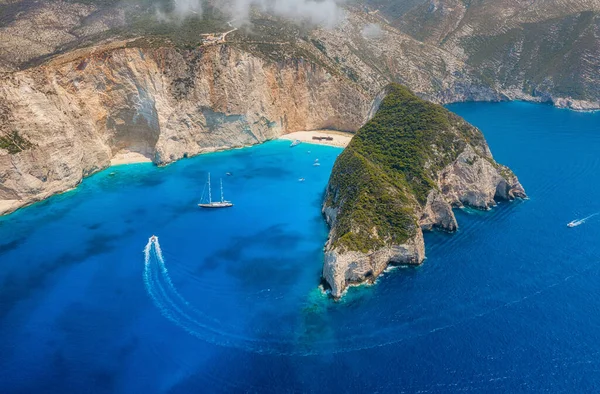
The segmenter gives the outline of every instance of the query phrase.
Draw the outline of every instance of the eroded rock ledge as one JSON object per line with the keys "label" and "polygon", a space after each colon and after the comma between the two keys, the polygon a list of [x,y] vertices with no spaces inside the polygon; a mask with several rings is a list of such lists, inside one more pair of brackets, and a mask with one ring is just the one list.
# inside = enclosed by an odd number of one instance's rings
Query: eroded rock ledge
{"label": "eroded rock ledge", "polygon": [[497,200],[509,200],[526,197],[524,189],[510,169],[495,162],[481,132],[441,106],[420,99],[407,89],[399,85],[391,85],[375,117],[360,129],[348,147],[336,161],[326,192],[322,211],[332,230],[325,248],[325,260],[322,275],[334,298],[339,298],[349,285],[372,281],[383,272],[388,265],[417,265],[422,263],[425,257],[423,230],[455,231],[459,226],[451,208],[467,206],[485,210],[495,205]]}
{"label": "eroded rock ledge", "polygon": [[248,52],[226,45],[185,50],[170,47],[150,48],[93,48],[59,57],[42,66],[24,71],[7,74],[0,85],[0,215],[75,187],[84,177],[109,166],[111,159],[120,152],[129,151],[145,155],[158,165],[202,153],[251,145],[274,139],[287,132],[328,128],[355,132],[366,120],[372,101],[370,96],[348,80],[308,61],[297,59],[269,62]]}

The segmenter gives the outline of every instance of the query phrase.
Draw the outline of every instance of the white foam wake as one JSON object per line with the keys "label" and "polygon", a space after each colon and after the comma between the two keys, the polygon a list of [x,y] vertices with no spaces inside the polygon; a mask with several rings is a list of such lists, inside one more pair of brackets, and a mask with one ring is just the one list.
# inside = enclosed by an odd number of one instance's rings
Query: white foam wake
{"label": "white foam wake", "polygon": [[[150,297],[163,316],[188,333],[201,340],[221,346],[234,347],[253,352],[286,355],[315,355],[323,353],[339,353],[389,345],[430,335],[436,332],[459,326],[468,322],[485,316],[504,308],[509,308],[567,282],[574,277],[583,275],[588,271],[596,267],[598,263],[593,263],[581,271],[520,298],[458,320],[450,324],[442,324],[420,333],[406,336],[402,335],[388,340],[378,341],[373,341],[374,337],[352,336],[346,336],[342,342],[339,338],[319,339],[315,342],[313,338],[307,343],[300,338],[251,338],[236,334],[235,330],[222,324],[216,319],[201,312],[187,301],[177,290],[169,275],[158,239],[150,240],[144,249],[145,264],[143,276],[146,289]],[[599,213],[580,220],[586,220]]]}
{"label": "white foam wake", "polygon": [[145,264],[143,277],[147,292],[155,305],[160,311],[163,316],[190,334],[198,338],[211,343],[224,346],[234,346],[256,351],[261,348],[255,339],[249,338],[234,334],[231,330],[226,331],[224,325],[216,319],[201,312],[186,300],[178,291],[171,280],[157,236],[149,240],[144,250]]}
{"label": "white foam wake", "polygon": [[573,221],[568,224],[572,227],[575,227],[583,224],[588,220],[600,214],[600,212],[598,212],[581,219],[579,219],[573,220]]}
{"label": "white foam wake", "polygon": [[174,286],[168,273],[158,239],[154,241],[150,240],[144,250],[145,261],[144,280],[147,291],[154,303],[165,317],[193,335],[206,339],[204,334],[211,333],[221,334],[202,321],[203,315],[190,305],[179,293]]}

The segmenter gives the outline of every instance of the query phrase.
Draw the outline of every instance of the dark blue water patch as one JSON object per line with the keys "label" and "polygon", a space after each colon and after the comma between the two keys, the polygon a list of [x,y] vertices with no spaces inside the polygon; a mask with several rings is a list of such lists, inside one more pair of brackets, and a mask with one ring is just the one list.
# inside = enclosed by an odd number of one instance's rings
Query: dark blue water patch
{"label": "dark blue water patch", "polygon": [[[303,233],[298,233],[291,230],[286,230],[285,224],[276,224],[252,234],[245,235],[232,238],[227,246],[215,254],[215,257],[225,260],[235,261],[240,260],[245,249],[258,249],[274,253],[278,250],[282,249],[283,245],[292,249],[300,242]],[[268,247],[273,245],[273,249]]]}
{"label": "dark blue water patch", "polygon": [[110,235],[98,234],[87,241],[84,248],[79,251],[67,251],[54,258],[50,258],[39,261],[35,261],[26,259],[20,263],[30,268],[35,267],[35,270],[22,272],[14,271],[9,272],[2,280],[0,296],[0,318],[11,311],[19,302],[27,298],[44,286],[49,279],[61,270],[75,264],[79,264],[89,259],[111,251],[115,246],[114,244],[120,236],[126,235],[124,234],[118,234]]}
{"label": "dark blue water patch", "polygon": [[4,243],[0,244],[0,254],[4,254],[16,249],[23,244],[26,240],[27,239],[23,237],[18,239],[17,239]]}
{"label": "dark blue water patch", "polygon": [[[595,365],[600,352],[600,289],[596,283],[600,272],[599,217],[593,217],[576,229],[565,224],[600,211],[596,196],[600,178],[600,114],[586,114],[521,103],[484,104],[476,103],[449,107],[483,130],[496,159],[514,169],[530,196],[528,201],[501,204],[490,211],[457,210],[460,229],[456,234],[426,233],[427,261],[420,267],[400,267],[385,273],[375,285],[351,288],[340,302],[330,301],[318,288],[327,230],[319,209],[328,176],[339,149],[275,142],[248,149],[205,155],[158,169],[149,165],[124,166],[102,172],[84,181],[80,188],[0,219],[0,238],[5,246],[0,256],[0,300],[11,309],[0,317],[0,380],[5,392],[83,391],[90,392],[459,392],[595,391],[600,381]],[[165,316],[146,291],[142,250],[151,234],[158,234],[172,284],[185,303],[170,292],[174,307],[210,329],[194,336]],[[196,208],[210,171],[215,191],[222,177],[226,197],[236,203],[232,209],[205,212]],[[184,327],[199,328],[183,318]],[[318,157],[321,167],[311,166]]]}
{"label": "dark blue water patch", "polygon": [[96,222],[98,223],[94,223],[85,225],[86,228],[93,231],[94,230],[98,230],[101,226],[102,228],[102,223],[100,222]]}

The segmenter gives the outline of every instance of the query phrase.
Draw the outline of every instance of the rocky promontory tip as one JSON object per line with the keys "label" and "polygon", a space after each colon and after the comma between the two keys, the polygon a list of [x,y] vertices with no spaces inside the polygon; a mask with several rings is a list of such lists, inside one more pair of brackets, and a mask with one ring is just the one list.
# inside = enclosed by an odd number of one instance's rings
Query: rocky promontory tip
{"label": "rocky promontory tip", "polygon": [[331,229],[325,252],[323,278],[329,287],[334,298],[339,298],[349,285],[373,281],[390,265],[419,265],[425,258],[423,230],[436,229],[453,232],[459,227],[451,208],[467,206],[487,210],[499,201],[526,197],[525,191],[511,170],[495,162],[481,132],[443,107],[423,100],[401,85],[393,84],[386,88],[386,95],[374,117],[360,129],[347,148],[336,161],[327,188],[322,210]]}

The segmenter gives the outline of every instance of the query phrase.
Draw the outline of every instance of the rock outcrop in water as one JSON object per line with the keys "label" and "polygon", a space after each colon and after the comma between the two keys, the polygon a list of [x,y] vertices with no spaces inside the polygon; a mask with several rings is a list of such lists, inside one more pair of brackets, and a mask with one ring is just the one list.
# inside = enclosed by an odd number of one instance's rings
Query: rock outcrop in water
{"label": "rock outcrop in water", "polygon": [[326,191],[323,212],[331,228],[330,236],[326,246],[323,276],[335,298],[340,297],[348,285],[372,281],[390,264],[421,264],[425,257],[423,230],[437,229],[454,232],[458,226],[452,208],[467,206],[485,210],[495,205],[495,200],[509,200],[526,197],[525,191],[511,170],[495,162],[480,131],[440,106],[420,99],[407,89],[399,85],[391,85],[375,117],[360,129],[348,147],[337,159]]}
{"label": "rock outcrop in water", "polygon": [[193,50],[183,50],[172,47],[154,48],[127,48],[124,43],[119,46],[78,51],[57,58],[41,67],[8,74],[0,86],[0,210],[1,214],[74,187],[86,176],[108,166],[112,157],[122,151],[139,152],[158,164],[165,164],[184,157],[212,151],[251,145],[275,138],[286,132],[327,128],[355,131],[365,122],[371,105],[371,98],[355,86],[312,63],[300,59],[274,63],[227,45],[203,47]]}

